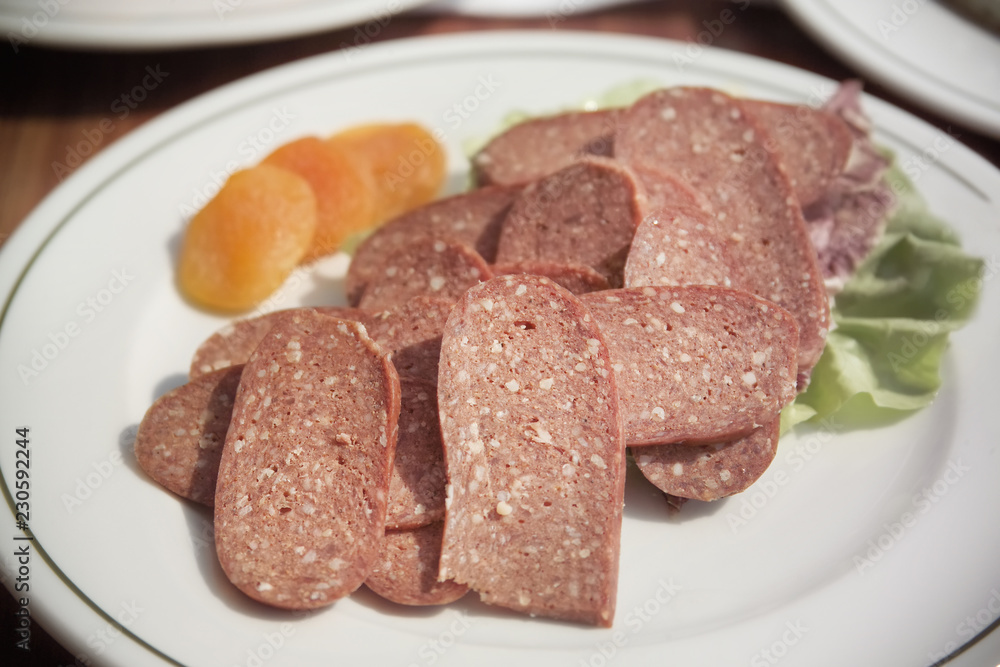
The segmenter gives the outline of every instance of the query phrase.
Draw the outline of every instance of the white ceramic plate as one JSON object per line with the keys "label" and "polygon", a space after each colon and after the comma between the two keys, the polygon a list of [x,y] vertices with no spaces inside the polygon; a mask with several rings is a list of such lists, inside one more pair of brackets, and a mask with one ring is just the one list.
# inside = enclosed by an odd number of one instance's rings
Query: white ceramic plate
{"label": "white ceramic plate", "polygon": [[358,36],[358,43],[367,43],[396,15],[429,0],[148,0],[139,3],[126,0],[5,0],[0,6],[0,32],[17,48],[23,43],[75,48],[116,49],[146,49],[237,44],[304,35],[356,24],[368,33]]}
{"label": "white ceramic plate", "polygon": [[[1000,505],[1000,429],[995,414],[1000,363],[1000,281],[995,280],[1000,252],[1000,173],[951,138],[877,99],[865,99],[881,142],[899,153],[933,208],[953,222],[967,247],[989,260],[979,314],[953,337],[943,390],[933,406],[890,427],[855,431],[836,423],[783,438],[773,468],[747,493],[709,506],[688,506],[676,520],[667,518],[661,497],[640,480],[630,480],[623,532],[620,589],[614,630],[528,619],[467,600],[443,609],[403,609],[362,592],[321,612],[293,615],[254,604],[227,584],[212,552],[209,513],[171,496],[144,477],[130,456],[131,434],[154,397],[183,381],[192,350],[225,320],[195,311],[181,300],[173,284],[173,263],[185,211],[213,192],[228,170],[254,162],[280,142],[361,122],[412,119],[439,131],[448,149],[454,185],[465,180],[464,143],[490,134],[511,110],[548,113],[633,80],[715,85],[740,94],[815,102],[828,96],[834,83],[769,61],[667,41],[588,34],[490,33],[392,42],[362,50],[351,60],[335,52],[251,77],[170,111],[99,154],[48,197],[5,245],[0,256],[0,294],[6,295],[0,323],[0,468],[8,495],[13,493],[17,426],[30,426],[32,554],[30,608],[35,617],[71,648],[110,665],[317,665],[321,664],[476,665],[661,665],[762,665],[779,656],[783,665],[926,665],[968,640],[1000,612],[1000,527],[994,514]],[[338,256],[309,274],[293,276],[271,306],[341,301],[345,258]],[[0,557],[9,585],[18,568],[10,547],[17,532],[12,512],[0,522]],[[20,377],[34,362],[39,374]]]}
{"label": "white ceramic plate", "polygon": [[935,0],[783,0],[786,10],[820,42],[859,71],[927,109],[959,124],[1000,139],[1000,35],[985,29]]}

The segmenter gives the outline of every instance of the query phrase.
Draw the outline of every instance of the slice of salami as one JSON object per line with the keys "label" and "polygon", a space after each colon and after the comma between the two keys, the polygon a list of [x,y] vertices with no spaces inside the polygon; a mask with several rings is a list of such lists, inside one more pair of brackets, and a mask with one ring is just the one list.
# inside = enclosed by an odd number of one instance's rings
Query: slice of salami
{"label": "slice of salami", "polygon": [[371,340],[359,323],[327,317],[311,310],[292,311],[277,321],[245,364],[221,460],[215,498],[215,543],[220,563],[229,580],[251,598],[283,609],[309,609],[327,605],[360,587],[375,562],[384,529],[400,402],[399,382],[387,354]]}
{"label": "slice of salami", "polygon": [[738,273],[718,232],[708,200],[672,174],[642,167],[633,170],[643,187],[646,196],[642,222],[637,229],[629,250],[624,271],[624,287],[699,284],[731,286]]}
{"label": "slice of salami", "polygon": [[[236,321],[215,332],[198,347],[191,361],[189,372],[189,379],[194,379],[204,374],[234,365],[243,364],[278,319],[282,317],[286,310],[280,310]],[[344,319],[364,321],[368,313],[359,309],[334,307],[317,307],[317,311],[323,314]]]}
{"label": "slice of salami", "polygon": [[501,264],[540,260],[568,264],[583,264],[592,268],[605,277],[611,286],[621,286],[623,269],[629,246],[641,219],[642,195],[640,187],[631,173],[616,162],[607,159],[587,158],[526,186],[511,208],[503,223],[496,261]]}
{"label": "slice of salami", "polygon": [[488,262],[494,262],[502,220],[520,188],[503,186],[489,186],[435,201],[405,214],[380,227],[357,248],[347,273],[345,286],[349,303],[357,305],[367,284],[384,270],[384,260],[397,250],[409,247],[414,241],[426,238],[461,242],[471,247]]}
{"label": "slice of salami", "polygon": [[846,166],[853,142],[851,131],[843,120],[833,113],[803,105],[795,105],[745,99],[740,101],[744,110],[758,122],[775,142],[775,151],[789,179],[796,197],[803,208],[817,201],[826,194]]}
{"label": "slice of salami", "polygon": [[780,417],[744,436],[733,441],[702,445],[672,444],[636,448],[632,453],[639,469],[648,480],[665,493],[675,497],[710,501],[722,498],[744,491],[760,477],[772,462],[776,453],[780,427]]}
{"label": "slice of salami", "polygon": [[716,232],[714,221],[702,208],[674,207],[651,212],[644,217],[637,230],[629,251],[624,271],[624,286],[629,287],[695,285],[700,284],[707,285],[732,286],[732,276],[737,274],[731,262],[725,245]]}
{"label": "slice of salami", "polygon": [[436,385],[403,376],[400,380],[401,396],[398,439],[390,484],[386,526],[391,529],[417,528],[443,519],[446,478],[443,449],[437,406]]}
{"label": "slice of salami", "polygon": [[[314,308],[319,313],[364,324],[370,336],[387,351],[392,353],[393,362],[400,374],[416,377],[436,384],[441,333],[454,301],[429,297],[418,296],[397,307],[381,311],[374,311],[357,308],[323,307]],[[283,317],[287,310],[236,321],[219,330],[200,345],[194,356],[189,373],[190,378],[194,379],[216,367],[221,368],[244,363],[278,318]]]}
{"label": "slice of salami", "polygon": [[595,270],[588,266],[539,260],[491,265],[495,275],[507,275],[526,274],[546,276],[575,294],[580,294],[608,289],[610,286],[607,279]]}
{"label": "slice of salami", "polygon": [[608,350],[596,325],[579,299],[547,278],[527,275],[498,277],[469,290],[451,313],[443,336],[439,383],[439,408],[449,484],[446,502],[446,521],[439,579],[468,584],[485,602],[536,615],[607,626],[612,624],[615,605],[624,484],[624,451],[616,385]]}
{"label": "slice of salami", "polygon": [[202,375],[158,398],[147,411],[139,426],[134,445],[134,449],[139,466],[154,480],[176,494],[207,506],[213,506],[220,458],[232,414],[235,396],[243,368],[241,364]]}
{"label": "slice of salami", "polygon": [[453,306],[454,301],[431,297],[418,296],[395,308],[372,314],[365,320],[369,335],[385,349],[391,352],[394,366],[401,377],[417,378],[433,384],[437,383],[441,338],[447,318]]}
{"label": "slice of salami", "polygon": [[409,530],[387,530],[380,546],[378,560],[365,582],[366,586],[382,598],[404,605],[419,606],[448,604],[464,596],[469,591],[467,586],[450,581],[439,582],[437,578],[444,524],[438,522],[423,527]]}
{"label": "slice of salami", "polygon": [[616,137],[616,157],[629,165],[672,172],[708,199],[715,214],[717,228],[734,263],[742,268],[739,282],[733,284],[778,304],[794,315],[799,325],[799,371],[807,371],[819,360],[830,324],[828,299],[800,209],[789,181],[775,156],[768,149],[769,137],[762,126],[745,113],[740,102],[718,91],[700,88],[674,88],[650,93],[630,107]]}
{"label": "slice of salami", "polygon": [[469,287],[492,277],[492,271],[483,258],[473,248],[459,242],[425,238],[415,240],[404,248],[399,248],[384,259],[380,275],[371,277],[359,302],[359,307],[371,310],[380,310],[400,306],[416,296],[430,296],[453,301],[458,299]]}
{"label": "slice of salami", "polygon": [[615,109],[588,112],[577,111],[526,120],[508,129],[489,142],[472,160],[475,179],[480,185],[493,184],[519,185],[529,183],[567,167],[580,158],[588,155],[609,156],[613,155],[613,141],[620,111]]}
{"label": "slice of salami", "polygon": [[777,305],[745,292],[715,286],[629,288],[585,295],[581,297],[604,334],[617,377],[627,445],[636,446],[684,442],[690,444],[730,440],[742,437],[779,416],[780,409],[795,397],[797,328],[793,317]]}

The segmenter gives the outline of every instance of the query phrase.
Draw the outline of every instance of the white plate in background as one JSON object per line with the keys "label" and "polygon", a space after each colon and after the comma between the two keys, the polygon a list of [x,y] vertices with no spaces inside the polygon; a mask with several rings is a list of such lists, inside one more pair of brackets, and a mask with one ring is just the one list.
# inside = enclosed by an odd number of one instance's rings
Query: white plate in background
{"label": "white plate in background", "polygon": [[985,29],[936,0],[781,0],[789,14],[827,48],[860,72],[928,110],[959,124],[1000,139],[1000,34]]}
{"label": "white plate in background", "polygon": [[[512,110],[541,113],[564,108],[631,81],[710,85],[770,99],[818,102],[831,93],[834,83],[801,70],[735,53],[664,40],[565,32],[460,35],[404,40],[304,60],[236,82],[165,113],[101,152],[56,189],[0,249],[0,438],[0,469],[10,505],[17,426],[31,427],[32,614],[74,652],[108,665],[371,665],[663,665],[754,665],[780,654],[781,665],[926,665],[969,640],[966,617],[993,619],[993,590],[1000,590],[1000,523],[1000,424],[994,418],[1000,362],[1000,281],[994,281],[1000,253],[1000,172],[947,135],[882,101],[865,98],[879,141],[905,160],[932,209],[955,225],[968,249],[988,259],[979,313],[951,339],[942,392],[933,406],[889,427],[853,431],[837,423],[783,437],[774,466],[747,493],[706,506],[688,505],[676,519],[667,518],[660,494],[632,479],[626,499],[617,617],[611,631],[528,618],[483,606],[469,598],[442,609],[402,609],[363,591],[318,613],[290,614],[255,604],[227,584],[211,549],[210,514],[158,488],[139,471],[130,455],[130,435],[154,397],[182,381],[195,346],[226,320],[190,309],[175,290],[172,266],[184,215],[234,166],[256,163],[267,150],[301,135],[326,134],[355,123],[407,119],[441,131],[454,183],[462,183],[468,165],[462,146],[492,133]],[[275,305],[334,303],[343,298],[341,281],[347,261],[340,255],[280,289]],[[12,509],[0,523],[0,544],[12,545],[17,532]],[[12,549],[1,550],[0,561],[8,586],[17,570]],[[42,367],[35,376],[19,374],[33,363]]]}
{"label": "white plate in background", "polygon": [[0,6],[0,31],[15,48],[25,44],[94,49],[150,49],[241,44],[299,36],[357,24],[368,33],[368,39],[378,34],[393,17],[429,0],[144,0],[138,3],[122,0],[6,0]]}
{"label": "white plate in background", "polygon": [[580,14],[629,3],[635,0],[435,0],[424,8],[428,11],[476,16],[499,17],[549,17],[553,19],[564,18],[574,14]]}

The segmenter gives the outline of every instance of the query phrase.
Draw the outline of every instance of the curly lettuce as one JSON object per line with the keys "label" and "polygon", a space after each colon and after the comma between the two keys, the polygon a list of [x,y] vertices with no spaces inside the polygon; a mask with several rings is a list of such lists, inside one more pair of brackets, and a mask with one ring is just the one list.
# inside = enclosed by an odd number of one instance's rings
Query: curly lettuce
{"label": "curly lettuce", "polygon": [[964,253],[953,230],[930,212],[926,204],[898,167],[892,167],[886,176],[899,201],[880,242],[837,295],[831,312],[835,327],[830,333],[823,355],[814,370],[809,387],[783,413],[783,432],[801,421],[826,418],[837,412],[841,424],[863,426],[892,421],[931,404],[941,385],[941,365],[948,346],[949,334],[965,325],[973,315],[981,287],[984,261]]}

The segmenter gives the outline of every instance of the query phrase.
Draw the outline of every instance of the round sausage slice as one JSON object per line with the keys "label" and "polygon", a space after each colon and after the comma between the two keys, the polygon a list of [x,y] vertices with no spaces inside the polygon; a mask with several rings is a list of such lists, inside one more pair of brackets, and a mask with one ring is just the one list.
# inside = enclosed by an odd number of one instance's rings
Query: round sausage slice
{"label": "round sausage slice", "polygon": [[307,609],[327,605],[360,587],[374,564],[384,529],[390,477],[396,443],[400,396],[399,381],[387,354],[369,338],[361,324],[324,316],[309,309],[289,312],[270,329],[244,367],[220,464],[215,501],[215,542],[220,563],[229,580],[250,597],[273,606],[290,609]]}
{"label": "round sausage slice", "polygon": [[452,312],[443,335],[438,397],[448,482],[445,531],[439,579],[468,584],[486,602],[533,615],[611,626],[615,605],[624,484],[624,453],[617,390],[608,350],[595,323],[579,299],[547,278],[527,275],[501,276],[468,290]]}

